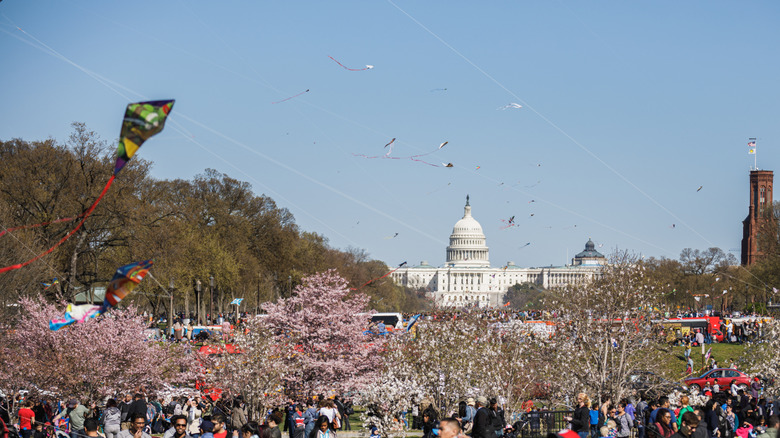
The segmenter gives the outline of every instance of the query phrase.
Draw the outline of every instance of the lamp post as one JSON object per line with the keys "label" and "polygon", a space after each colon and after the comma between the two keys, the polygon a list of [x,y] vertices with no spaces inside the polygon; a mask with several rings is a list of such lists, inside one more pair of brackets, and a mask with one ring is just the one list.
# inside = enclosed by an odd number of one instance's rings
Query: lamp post
{"label": "lamp post", "polygon": [[202,325],[201,318],[201,313],[202,315],[201,308],[201,282],[198,278],[198,280],[196,280],[196,294],[197,316],[197,323],[198,325]]}
{"label": "lamp post", "polygon": [[171,278],[169,282],[169,300],[170,298],[169,306],[168,329],[168,334],[170,335],[172,334],[173,320],[173,292],[175,287],[173,278]]}
{"label": "lamp post", "polygon": [[209,310],[209,314],[212,319],[214,318],[213,309],[213,293],[215,285],[215,280],[213,276],[210,276],[209,280],[210,282],[210,295]]}

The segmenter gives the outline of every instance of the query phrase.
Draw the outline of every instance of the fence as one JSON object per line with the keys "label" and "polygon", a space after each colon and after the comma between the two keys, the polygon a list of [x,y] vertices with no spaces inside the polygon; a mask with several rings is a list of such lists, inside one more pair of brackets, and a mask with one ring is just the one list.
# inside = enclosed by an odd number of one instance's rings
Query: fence
{"label": "fence", "polygon": [[545,438],[549,432],[556,432],[568,428],[569,422],[564,418],[573,414],[571,411],[532,411],[523,415],[516,424],[519,429],[515,432],[518,438]]}

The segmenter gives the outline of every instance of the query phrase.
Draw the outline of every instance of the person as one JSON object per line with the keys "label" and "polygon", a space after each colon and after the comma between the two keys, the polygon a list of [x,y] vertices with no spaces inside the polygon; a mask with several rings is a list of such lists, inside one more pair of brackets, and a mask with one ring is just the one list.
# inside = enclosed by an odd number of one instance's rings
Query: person
{"label": "person", "polygon": [[591,405],[591,408],[589,412],[590,418],[590,432],[591,438],[599,438],[599,412],[598,407],[599,407],[597,402],[593,402]]}
{"label": "person", "polygon": [[[46,432],[44,432],[44,423],[38,422],[36,422],[33,426],[33,438],[46,438]],[[6,438],[8,437],[3,437]]]}
{"label": "person", "polygon": [[130,418],[130,428],[125,430],[120,431],[116,438],[151,438],[151,436],[144,431],[146,424],[146,417],[145,413],[141,414],[135,414]]}
{"label": "person", "polygon": [[677,419],[678,431],[682,424],[682,417],[685,412],[693,412],[693,408],[689,404],[689,396],[684,395],[680,398],[680,402],[681,406],[677,414]]}
{"label": "person", "polygon": [[318,417],[315,426],[308,438],[335,438],[335,432],[332,431],[330,427],[330,422],[327,416],[323,415]]}
{"label": "person", "polygon": [[371,429],[370,433],[369,438],[381,438],[381,436],[378,431],[378,429],[376,426],[372,426]]}
{"label": "person", "polygon": [[87,408],[76,399],[70,399],[66,405],[66,409],[56,416],[53,422],[56,423],[60,419],[65,417],[69,418],[71,434],[71,438],[78,438],[75,431],[83,429],[84,421],[89,414],[90,410]]}
{"label": "person", "polygon": [[695,429],[691,432],[691,438],[711,438],[705,422],[704,419],[705,416],[703,412],[699,407],[693,411],[699,422]]}
{"label": "person", "polygon": [[758,377],[754,377],[753,380],[750,385],[751,394],[753,398],[754,399],[758,400],[760,391],[762,390],[762,387],[760,381]]}
{"label": "person", "polygon": [[240,395],[234,399],[233,408],[231,416],[231,423],[234,428],[243,430],[242,428],[248,421],[245,409],[244,399]]}
{"label": "person", "polygon": [[199,425],[200,435],[201,438],[214,438],[213,433],[214,424],[208,420],[202,420]]}
{"label": "person", "polygon": [[504,410],[499,406],[496,398],[491,398],[489,402],[490,404],[491,424],[496,438],[502,438],[505,427]]}
{"label": "person", "polygon": [[680,414],[680,425],[679,429],[671,438],[691,438],[693,433],[696,429],[699,423],[699,419],[694,412],[690,410]]}
{"label": "person", "polygon": [[767,428],[765,432],[766,434],[766,438],[777,438],[778,432],[778,425],[780,422],[779,416],[771,415],[767,423]]}
{"label": "person", "polygon": [[738,397],[739,389],[737,385],[736,379],[732,379],[730,383],[730,387],[729,388],[731,395],[734,399]]}
{"label": "person", "polygon": [[590,428],[590,412],[589,414],[590,400],[586,393],[579,393],[577,396],[578,407],[576,408],[571,416],[563,417],[566,421],[570,422],[572,426],[572,430],[578,434],[580,438],[587,438]]}
{"label": "person", "polygon": [[329,421],[331,424],[334,430],[340,428],[340,421],[341,417],[339,412],[334,403],[333,400],[324,400],[320,405],[319,415],[328,417]]}
{"label": "person", "polygon": [[33,426],[35,423],[35,414],[33,410],[33,404],[32,400],[26,400],[18,411],[19,425],[19,431],[22,438],[31,438],[33,433]]}
{"label": "person", "polygon": [[472,438],[495,438],[493,431],[491,417],[490,413],[487,408],[487,399],[483,396],[478,396],[475,401],[475,406],[477,410],[475,414],[472,429]]}
{"label": "person", "polygon": [[211,420],[213,424],[213,429],[212,431],[214,438],[227,438],[227,433],[228,433],[226,425],[226,418],[222,413],[212,415]]}
{"label": "person", "polygon": [[106,438],[115,438],[121,429],[121,422],[122,414],[117,405],[116,400],[112,398],[107,401],[106,408],[103,413],[103,427]]}
{"label": "person", "polygon": [[440,427],[439,438],[458,438],[461,434],[461,429],[459,421],[457,419],[450,417],[440,420]]}
{"label": "person", "polygon": [[663,396],[658,399],[658,408],[651,412],[649,421],[652,423],[658,423],[657,417],[657,413],[660,412],[660,409],[664,409],[671,414],[671,418],[670,425],[673,433],[677,431],[677,420],[673,412],[670,408],[670,403],[668,397]]}
{"label": "person", "polygon": [[[423,415],[422,434],[422,438],[434,438],[434,434],[435,422],[431,415],[430,411],[426,410]],[[490,422],[489,418],[487,421]]]}
{"label": "person", "polygon": [[670,438],[675,432],[672,427],[672,424],[676,425],[672,418],[672,412],[668,409],[662,407],[656,410],[656,419],[655,424],[660,434],[660,438]]}
{"label": "person", "polygon": [[183,415],[179,414],[171,417],[170,420],[172,427],[165,431],[163,438],[191,438],[187,432],[187,418]]}
{"label": "person", "polygon": [[305,419],[304,414],[302,410],[302,403],[295,403],[295,410],[292,416],[293,438],[305,438]]}
{"label": "person", "polygon": [[184,326],[182,325],[181,321],[177,319],[173,327],[174,333],[174,338],[176,342],[181,342],[183,335]]}
{"label": "person", "polygon": [[135,393],[133,400],[130,405],[128,409],[128,415],[131,419],[134,415],[143,414],[146,418],[147,410],[147,404],[144,397],[141,393]]}
{"label": "person", "polygon": [[248,421],[239,429],[235,429],[233,432],[233,438],[239,438],[239,434],[243,438],[259,438],[260,434],[260,430],[259,426],[256,422],[252,421]]}
{"label": "person", "polygon": [[633,422],[631,418],[626,411],[626,405],[625,401],[620,401],[617,406],[617,411],[614,417],[617,427],[616,438],[628,438],[631,432],[633,426]]}
{"label": "person", "polygon": [[281,413],[277,411],[273,413],[269,416],[268,421],[269,428],[266,436],[269,438],[282,438],[281,432],[278,425],[282,423],[282,418]]}
{"label": "person", "polygon": [[127,394],[124,400],[120,403],[118,407],[121,413],[121,430],[125,430],[130,428],[129,410],[133,400],[131,394]]}
{"label": "person", "polygon": [[713,395],[715,395],[720,392],[721,389],[719,383],[719,381],[716,377],[713,382],[712,389]]}
{"label": "person", "polygon": [[695,340],[697,344],[701,346],[701,351],[702,357],[704,360],[705,350],[705,341],[703,333],[702,334],[701,329],[697,329],[696,331]]}
{"label": "person", "polygon": [[316,409],[314,401],[310,399],[306,402],[308,407],[304,414],[304,425],[305,423],[304,437],[308,438],[315,427],[316,422],[318,417],[317,409]]}
{"label": "person", "polygon": [[736,431],[735,433],[737,437],[742,438],[749,438],[751,433],[753,430],[753,425],[751,424],[747,421],[743,421],[743,422],[740,426]]}
{"label": "person", "polygon": [[202,411],[198,407],[197,401],[193,399],[188,401],[186,408],[184,409],[184,413],[187,417],[187,431],[190,436],[194,438],[198,438],[200,434],[200,430],[199,426],[202,415]]}
{"label": "person", "polygon": [[92,438],[97,438],[101,436],[98,432],[98,421],[94,418],[87,418],[84,422],[84,429],[80,433],[84,438],[84,436]]}

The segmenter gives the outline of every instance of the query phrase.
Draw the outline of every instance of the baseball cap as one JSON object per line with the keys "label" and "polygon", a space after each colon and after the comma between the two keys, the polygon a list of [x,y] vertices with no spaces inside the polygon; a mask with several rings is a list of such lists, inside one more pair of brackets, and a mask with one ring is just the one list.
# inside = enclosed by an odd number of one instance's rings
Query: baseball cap
{"label": "baseball cap", "polygon": [[78,401],[75,399],[70,399],[67,404],[67,407],[70,408],[74,408],[78,405]]}

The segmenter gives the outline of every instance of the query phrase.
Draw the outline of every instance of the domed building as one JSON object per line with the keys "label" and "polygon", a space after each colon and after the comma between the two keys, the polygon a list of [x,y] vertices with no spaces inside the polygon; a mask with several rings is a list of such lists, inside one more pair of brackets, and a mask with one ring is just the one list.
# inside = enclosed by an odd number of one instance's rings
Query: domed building
{"label": "domed building", "polygon": [[455,223],[446,250],[446,263],[441,266],[432,266],[425,260],[418,265],[400,268],[391,274],[391,278],[399,285],[427,291],[437,304],[443,307],[501,307],[504,293],[514,284],[530,282],[546,288],[560,287],[571,283],[591,281],[607,261],[596,249],[591,239],[587,242],[584,251],[576,255],[571,264],[559,267],[527,268],[518,267],[511,261],[502,267],[491,267],[489,260],[489,249],[486,243],[486,237],[479,222],[472,216],[472,208],[467,195],[463,217]]}
{"label": "domed building", "polygon": [[489,267],[489,251],[486,245],[486,239],[481,226],[471,215],[471,207],[469,203],[469,197],[467,194],[463,218],[456,222],[449,240],[450,244],[447,248],[446,253],[446,265],[450,267]]}

